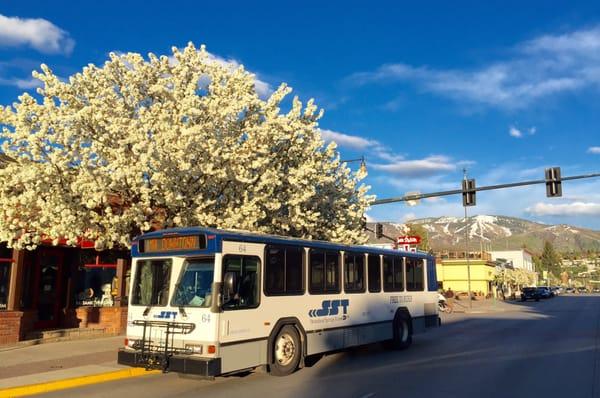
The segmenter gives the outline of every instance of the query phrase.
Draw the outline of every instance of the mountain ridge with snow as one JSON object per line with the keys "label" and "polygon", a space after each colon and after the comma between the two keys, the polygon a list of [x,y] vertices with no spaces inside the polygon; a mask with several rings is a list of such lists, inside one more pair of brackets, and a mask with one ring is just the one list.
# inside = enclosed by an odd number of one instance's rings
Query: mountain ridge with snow
{"label": "mountain ridge with snow", "polygon": [[[541,253],[545,241],[550,241],[558,251],[579,253],[589,251],[600,251],[600,231],[582,228],[565,224],[550,225],[518,218],[498,215],[477,215],[468,217],[466,223],[464,217],[431,217],[412,220],[406,223],[383,222],[385,235],[392,237],[405,235],[408,231],[408,224],[416,224],[425,229],[432,250],[464,250],[466,234],[468,236],[470,250],[511,250],[525,248],[536,253]],[[376,240],[374,234],[369,232],[369,243],[385,243],[387,240]],[[368,228],[373,230],[374,223],[369,223]]]}

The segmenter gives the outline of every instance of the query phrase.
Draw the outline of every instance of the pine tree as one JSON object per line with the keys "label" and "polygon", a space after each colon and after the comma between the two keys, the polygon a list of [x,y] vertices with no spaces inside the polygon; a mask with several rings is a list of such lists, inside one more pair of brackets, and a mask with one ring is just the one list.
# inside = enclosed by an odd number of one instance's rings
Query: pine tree
{"label": "pine tree", "polygon": [[540,259],[541,267],[543,271],[548,271],[556,276],[560,274],[561,270],[561,258],[555,250],[551,242],[545,240],[543,252]]}

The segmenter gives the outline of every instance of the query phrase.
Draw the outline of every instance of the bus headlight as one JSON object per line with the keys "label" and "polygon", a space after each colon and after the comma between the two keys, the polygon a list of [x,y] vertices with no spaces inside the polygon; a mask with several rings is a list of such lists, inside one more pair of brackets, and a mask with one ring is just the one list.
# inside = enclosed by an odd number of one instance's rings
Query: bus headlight
{"label": "bus headlight", "polygon": [[203,346],[199,344],[185,344],[185,349],[190,351],[193,354],[202,354],[203,350]]}

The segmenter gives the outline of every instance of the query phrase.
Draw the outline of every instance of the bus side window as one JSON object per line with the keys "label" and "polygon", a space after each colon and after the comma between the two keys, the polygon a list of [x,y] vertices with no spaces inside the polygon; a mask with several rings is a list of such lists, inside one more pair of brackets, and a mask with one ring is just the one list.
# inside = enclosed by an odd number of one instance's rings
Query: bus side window
{"label": "bus side window", "polygon": [[402,257],[396,256],[383,256],[383,274],[384,282],[383,287],[386,292],[390,291],[391,292],[404,291],[403,264]]}
{"label": "bus side window", "polygon": [[364,254],[350,253],[345,253],[344,258],[344,290],[347,292],[364,292]]}
{"label": "bus side window", "polygon": [[227,302],[223,304],[223,309],[233,309],[254,308],[259,305],[259,277],[260,261],[258,257],[254,256],[236,256],[226,255],[223,259],[223,275],[231,271],[236,274],[237,285],[235,288],[235,293]]}
{"label": "bus side window", "polygon": [[315,250],[311,249],[309,259],[309,279],[310,281],[309,290],[311,294],[336,293],[340,293],[339,262],[339,253],[335,252],[327,252],[319,250]]}
{"label": "bus side window", "polygon": [[304,249],[297,247],[289,247],[270,245],[266,247],[265,272],[265,295],[300,295],[304,294],[304,269],[303,262]]}
{"label": "bus side window", "polygon": [[423,261],[415,258],[408,257],[406,260],[406,271],[407,287],[407,291],[424,291],[424,272]]}
{"label": "bus side window", "polygon": [[369,292],[381,292],[381,272],[380,255],[370,254],[368,257],[368,284]]}

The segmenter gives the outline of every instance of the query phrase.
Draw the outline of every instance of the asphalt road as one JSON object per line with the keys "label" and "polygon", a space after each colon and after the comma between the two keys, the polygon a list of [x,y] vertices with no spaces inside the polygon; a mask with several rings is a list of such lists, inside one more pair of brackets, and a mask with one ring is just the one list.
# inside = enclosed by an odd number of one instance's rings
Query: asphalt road
{"label": "asphalt road", "polygon": [[96,385],[44,395],[48,397],[199,397],[339,397],[428,397],[539,397],[600,398],[600,296],[563,296],[539,302],[530,302],[508,306],[509,311],[480,314],[456,314],[444,315],[442,327],[415,337],[413,344],[407,351],[387,351],[378,344],[326,356],[311,367],[302,369],[290,376],[281,379],[259,371],[240,376],[221,377],[213,381],[182,379],[175,374],[153,375]]}

